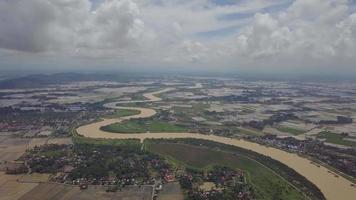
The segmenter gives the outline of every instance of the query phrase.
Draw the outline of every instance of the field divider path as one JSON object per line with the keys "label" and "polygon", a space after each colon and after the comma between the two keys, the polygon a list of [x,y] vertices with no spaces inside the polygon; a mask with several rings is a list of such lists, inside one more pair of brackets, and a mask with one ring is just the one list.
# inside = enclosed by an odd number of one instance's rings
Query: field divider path
{"label": "field divider path", "polygon": [[260,154],[271,157],[273,159],[277,160],[293,169],[317,186],[328,200],[356,200],[356,188],[352,186],[352,182],[342,177],[337,177],[327,171],[330,171],[324,166],[317,167],[311,163],[311,160],[302,157],[295,154],[271,147],[264,146],[259,144],[240,139],[233,139],[214,135],[195,133],[182,132],[176,133],[167,133],[163,132],[159,133],[134,133],[130,134],[124,133],[113,133],[104,131],[99,128],[115,123],[119,123],[125,120],[143,118],[147,118],[155,115],[156,113],[155,109],[136,107],[129,107],[119,106],[120,104],[131,103],[157,102],[163,100],[160,98],[155,96],[155,95],[173,90],[175,88],[167,88],[159,91],[147,93],[143,95],[148,100],[112,102],[104,105],[104,107],[114,109],[128,109],[140,111],[140,114],[113,119],[107,119],[82,126],[76,129],[78,134],[86,137],[93,138],[118,139],[138,139],[142,142],[146,139],[169,139],[188,138],[208,140],[220,143],[248,149]]}

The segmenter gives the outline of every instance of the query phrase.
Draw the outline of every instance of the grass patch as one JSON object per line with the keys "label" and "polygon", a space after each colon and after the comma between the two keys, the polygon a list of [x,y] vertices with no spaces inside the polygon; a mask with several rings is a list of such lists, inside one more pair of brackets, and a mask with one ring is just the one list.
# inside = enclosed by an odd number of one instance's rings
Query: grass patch
{"label": "grass patch", "polygon": [[117,139],[100,139],[88,138],[76,135],[75,134],[72,138],[73,142],[74,145],[89,144],[100,146],[128,146],[138,148],[142,147],[139,139],[127,139],[123,140]]}
{"label": "grass patch", "polygon": [[293,135],[298,135],[306,133],[306,131],[304,130],[299,129],[290,127],[282,126],[278,126],[275,128],[279,131],[292,134]]}
{"label": "grass patch", "polygon": [[257,195],[257,199],[304,199],[303,195],[291,186],[283,179],[272,172],[272,171],[256,161],[249,158],[241,154],[234,154],[226,152],[185,144],[162,143],[146,142],[146,148],[147,150],[165,157],[177,165],[183,164],[187,167],[203,170],[209,169],[215,165],[222,165],[243,170],[247,173],[248,181],[252,184],[256,191]]}
{"label": "grass patch", "polygon": [[348,136],[345,135],[334,133],[327,131],[323,131],[319,133],[318,132],[317,138],[321,139],[325,139],[325,142],[341,145],[347,146],[356,147],[356,142],[351,141],[347,140],[343,140]]}
{"label": "grass patch", "polygon": [[101,128],[102,130],[110,132],[119,133],[137,133],[156,132],[187,132],[188,130],[184,127],[177,125],[165,122],[160,122],[152,120],[132,120],[121,123],[117,123],[102,127]]}

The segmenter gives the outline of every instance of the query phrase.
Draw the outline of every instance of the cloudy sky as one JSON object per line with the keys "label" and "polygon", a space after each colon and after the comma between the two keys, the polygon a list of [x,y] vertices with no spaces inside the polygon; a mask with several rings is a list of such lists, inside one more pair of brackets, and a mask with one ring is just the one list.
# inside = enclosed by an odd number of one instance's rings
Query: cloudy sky
{"label": "cloudy sky", "polygon": [[326,72],[334,73],[339,72],[356,73],[356,0],[350,0],[0,0],[0,69],[119,69],[123,68],[168,69],[180,68],[210,70],[238,70],[255,72],[270,71],[309,72],[313,73]]}

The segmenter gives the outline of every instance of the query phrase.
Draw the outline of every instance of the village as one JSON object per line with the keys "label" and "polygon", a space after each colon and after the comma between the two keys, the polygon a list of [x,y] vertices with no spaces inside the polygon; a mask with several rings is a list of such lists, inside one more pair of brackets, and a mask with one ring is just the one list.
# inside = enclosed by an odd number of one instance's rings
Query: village
{"label": "village", "polygon": [[[328,165],[333,167],[339,170],[344,174],[350,177],[356,177],[356,150],[353,148],[340,148],[330,145],[324,144],[324,142],[319,141],[310,139],[306,140],[298,140],[292,137],[278,137],[275,135],[266,136],[258,137],[247,137],[246,139],[257,143],[265,145],[282,149],[286,151],[297,153],[297,154],[312,157],[315,161],[316,165]],[[335,176],[339,176],[337,173]]]}
{"label": "village", "polygon": [[142,187],[150,185],[153,189],[153,199],[159,199],[159,194],[165,186],[167,184],[178,182],[183,190],[187,190],[188,199],[215,199],[224,196],[228,199],[253,199],[253,190],[246,181],[243,171],[238,171],[225,167],[216,166],[211,170],[199,171],[181,166],[177,167],[173,167],[169,162],[161,157],[149,152],[141,151],[137,144],[125,144],[113,147],[108,145],[96,144],[75,143],[74,145],[62,144],[49,144],[38,146],[28,150],[17,161],[7,163],[5,170],[6,174],[49,174],[48,181],[53,183],[69,185],[75,185],[82,190],[86,190],[91,185],[98,185],[106,188],[106,192],[115,192],[122,191],[125,187],[134,186]]}

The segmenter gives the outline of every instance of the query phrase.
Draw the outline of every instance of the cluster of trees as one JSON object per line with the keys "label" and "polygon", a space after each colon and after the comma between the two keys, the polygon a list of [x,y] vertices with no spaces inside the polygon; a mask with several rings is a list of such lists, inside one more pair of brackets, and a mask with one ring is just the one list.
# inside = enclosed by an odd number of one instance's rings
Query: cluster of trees
{"label": "cluster of trees", "polygon": [[334,147],[329,145],[326,145],[321,142],[315,141],[309,141],[305,143],[304,148],[304,153],[317,159],[339,170],[344,173],[354,177],[356,177],[356,149],[352,148],[346,148],[348,149]]}
{"label": "cluster of trees", "polygon": [[115,173],[116,178],[120,178],[124,179],[141,177],[145,179],[149,179],[148,166],[148,161],[158,158],[153,155],[149,155],[139,150],[133,149],[128,149],[120,147],[113,147],[106,145],[100,146],[88,144],[77,144],[74,149],[78,161],[75,167],[70,176],[73,180],[82,178],[91,179],[95,179],[97,180],[109,177],[109,172]]}
{"label": "cluster of trees", "polygon": [[26,152],[20,159],[26,161],[32,172],[45,173],[53,173],[61,171],[63,167],[71,162],[71,158],[69,157],[69,153],[72,149],[72,145],[45,144],[39,147],[36,146],[36,147]]}
{"label": "cluster of trees", "polygon": [[[311,139],[303,141],[295,139],[296,138],[290,137],[284,138],[280,138],[275,135],[266,135],[257,139],[256,141],[262,144],[268,144],[264,141],[271,141],[276,142],[280,145],[278,147],[286,150],[290,150],[288,146],[294,146],[298,147],[297,151],[315,158],[337,169],[342,172],[351,176],[356,177],[356,150],[353,148],[340,148],[327,145],[320,141]],[[349,135],[346,133],[342,133],[339,137],[346,137]]]}
{"label": "cluster of trees", "polygon": [[248,126],[257,129],[261,130],[267,125],[272,125],[275,123],[276,123],[293,119],[294,119],[298,118],[292,113],[278,113],[273,115],[269,118],[261,121],[252,121],[243,123],[243,126]]}
{"label": "cluster of trees", "polygon": [[[203,173],[195,170],[187,170],[187,174],[180,178],[180,183],[181,187],[187,191],[187,199],[192,200],[218,200],[222,199],[231,200],[247,200],[254,199],[254,191],[251,185],[244,182],[243,174],[242,174],[237,171],[227,167],[219,166],[214,166],[212,170],[207,171],[206,176],[203,175]],[[199,188],[200,181],[206,181],[215,183],[215,187],[208,190],[203,190]]]}
{"label": "cluster of trees", "polygon": [[71,166],[72,170],[69,172],[69,176],[64,180],[60,180],[66,182],[72,182],[76,180],[86,180],[87,183],[94,184],[102,184],[111,181],[116,182],[120,180],[125,180],[125,184],[133,184],[136,180],[149,181],[153,178],[150,172],[154,171],[162,177],[170,170],[171,166],[164,160],[157,155],[144,151],[143,151],[135,145],[121,145],[93,144],[82,142],[84,143],[75,143],[75,145],[63,145],[53,144],[40,146],[28,151],[21,159],[28,163],[33,172],[46,173],[65,172],[65,166]]}
{"label": "cluster of trees", "polygon": [[319,121],[319,124],[348,124],[353,122],[353,119],[349,117],[341,116],[337,116],[337,120],[336,121],[332,120],[323,120]]}

